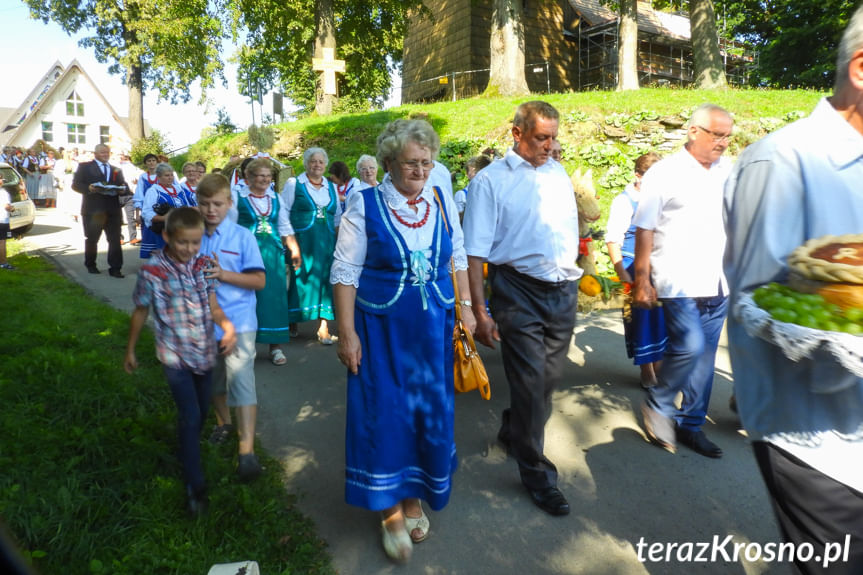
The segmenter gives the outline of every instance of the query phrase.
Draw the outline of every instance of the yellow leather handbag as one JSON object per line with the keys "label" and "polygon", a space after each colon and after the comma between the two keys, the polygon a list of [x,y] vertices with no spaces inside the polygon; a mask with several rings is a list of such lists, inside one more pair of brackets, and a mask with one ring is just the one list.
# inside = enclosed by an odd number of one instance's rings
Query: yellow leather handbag
{"label": "yellow leather handbag", "polygon": [[[453,335],[454,357],[454,388],[457,393],[463,393],[478,390],[483,399],[489,400],[491,396],[489,380],[487,373],[481,358],[478,354],[473,336],[464,326],[461,317],[461,305],[456,301],[455,308],[455,322]],[[454,297],[458,301],[459,291],[453,260],[451,258],[451,273],[454,289]],[[443,207],[436,186],[433,190],[449,235],[449,230]]]}

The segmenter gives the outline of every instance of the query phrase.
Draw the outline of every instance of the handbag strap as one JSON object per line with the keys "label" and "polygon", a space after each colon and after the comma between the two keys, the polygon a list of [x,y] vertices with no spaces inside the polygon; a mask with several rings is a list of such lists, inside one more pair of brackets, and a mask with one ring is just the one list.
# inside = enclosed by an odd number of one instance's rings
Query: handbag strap
{"label": "handbag strap", "polygon": [[[456,321],[461,322],[461,315],[460,304],[458,303],[459,295],[458,283],[457,281],[453,258],[451,255],[451,276],[454,288],[454,298],[456,299],[455,312]],[[444,223],[447,233],[451,238],[450,230],[447,221],[446,213],[444,210],[439,194],[439,189],[436,185],[432,187],[438,205],[441,212],[441,217]]]}

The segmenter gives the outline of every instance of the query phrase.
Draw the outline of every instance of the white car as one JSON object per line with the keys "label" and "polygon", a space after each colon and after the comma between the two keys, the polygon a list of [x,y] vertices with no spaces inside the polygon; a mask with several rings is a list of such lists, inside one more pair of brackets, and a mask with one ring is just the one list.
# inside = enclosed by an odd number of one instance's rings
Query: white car
{"label": "white car", "polygon": [[10,215],[10,227],[13,235],[18,236],[23,235],[31,229],[35,220],[36,210],[33,201],[28,197],[23,179],[13,167],[6,163],[0,162],[0,175],[3,181],[3,186],[9,194],[14,210]]}

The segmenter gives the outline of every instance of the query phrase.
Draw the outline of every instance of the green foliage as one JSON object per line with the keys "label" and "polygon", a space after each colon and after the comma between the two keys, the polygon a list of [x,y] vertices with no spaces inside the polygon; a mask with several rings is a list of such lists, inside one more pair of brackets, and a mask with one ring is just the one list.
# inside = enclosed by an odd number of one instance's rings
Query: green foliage
{"label": "green foliage", "polygon": [[[185,491],[177,458],[176,409],[153,351],[153,337],[146,329],[138,346],[140,367],[136,375],[127,375],[122,368],[129,317],[90,297],[80,286],[62,277],[46,260],[21,254],[19,241],[10,241],[11,261],[19,270],[3,277],[3,292],[8,301],[27,301],[35,292],[52,294],[24,313],[4,314],[4,332],[15,336],[0,337],[0,401],[4,407],[0,430],[4,439],[0,455],[0,515],[21,550],[39,573],[68,575],[166,573],[203,574],[214,563],[228,563],[252,552],[264,573],[333,573],[322,541],[316,537],[312,523],[297,512],[282,483],[279,463],[256,449],[264,458],[265,474],[252,485],[238,484],[233,471],[236,443],[215,447],[204,441],[202,455],[211,501],[209,514],[198,520],[189,519],[184,511]],[[20,341],[39,341],[39,346],[21,346]]]}
{"label": "green foliage", "polygon": [[92,48],[98,61],[109,64],[109,73],[122,74],[126,82],[134,81],[133,68],[140,68],[144,90],[156,90],[161,98],[174,102],[178,100],[186,101],[190,99],[189,86],[198,81],[203,91],[214,86],[214,81],[222,76],[220,49],[223,35],[221,23],[218,17],[223,1],[211,2],[207,0],[140,0],[121,2],[114,0],[78,0],[74,2],[64,2],[53,0],[23,0],[29,6],[31,18],[57,22],[69,35],[86,30],[91,34],[80,41],[81,47]]}
{"label": "green foliage", "polygon": [[157,130],[152,130],[150,135],[135,142],[132,146],[130,153],[132,163],[139,166],[143,164],[144,157],[148,154],[162,155],[167,153],[171,148],[171,144],[163,134]]}
{"label": "green foliage", "polygon": [[231,119],[229,114],[224,107],[220,107],[217,111],[217,119],[212,125],[216,135],[231,134],[237,131],[237,127]]}
{"label": "green foliage", "polygon": [[618,128],[626,128],[631,129],[639,125],[644,121],[654,121],[659,119],[659,114],[652,110],[640,110],[630,114],[617,112],[605,117],[604,121],[606,125],[611,125]]}
{"label": "green foliage", "polygon": [[[786,88],[795,87],[811,87],[825,89],[832,86],[835,75],[835,62],[839,38],[859,0],[820,0],[816,2],[809,0],[726,0],[722,3],[728,13],[735,14],[730,24],[733,34],[754,45],[759,54],[756,73],[753,77],[753,84]],[[719,12],[720,2],[716,4]]]}
{"label": "green foliage", "polygon": [[273,127],[267,125],[259,126],[253,124],[249,126],[247,131],[249,144],[254,147],[258,151],[269,151],[272,147],[275,140],[275,133]]}
{"label": "green foliage", "polygon": [[[314,110],[316,73],[312,69],[312,61],[315,31],[315,2],[311,0],[230,0],[229,6],[235,38],[245,31],[245,42],[234,57],[239,66],[238,81],[243,93],[249,95],[249,86],[280,87],[305,114]],[[338,91],[340,97],[339,112],[365,111],[383,104],[391,87],[392,62],[400,61],[409,10],[424,10],[420,0],[333,0],[335,37],[337,42],[336,57],[346,62],[346,73],[337,75]]]}

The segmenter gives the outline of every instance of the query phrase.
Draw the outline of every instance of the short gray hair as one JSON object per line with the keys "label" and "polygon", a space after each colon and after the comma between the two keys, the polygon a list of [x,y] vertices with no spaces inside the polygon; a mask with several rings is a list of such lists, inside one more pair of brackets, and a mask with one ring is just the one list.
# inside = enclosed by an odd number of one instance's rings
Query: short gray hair
{"label": "short gray hair", "polygon": [[374,164],[375,168],[377,168],[377,163],[376,158],[372,156],[367,154],[362,154],[359,158],[356,164],[356,171],[359,172],[363,164],[370,163]]}
{"label": "short gray hair", "polygon": [[174,168],[170,164],[166,163],[160,163],[156,166],[155,171],[158,178],[164,175],[169,172],[174,172]]}
{"label": "short gray hair", "polygon": [[725,109],[717,105],[710,103],[705,103],[698,106],[692,113],[689,122],[689,126],[698,126],[704,128],[704,124],[709,124],[711,117],[714,113],[719,113],[724,114],[727,118],[732,118],[731,114]]}
{"label": "short gray hair", "polygon": [[559,120],[559,113],[553,106],[546,102],[538,100],[521,103],[518,107],[513,120],[513,125],[523,131],[527,131],[533,128],[536,122],[536,116],[551,120]]}
{"label": "short gray hair", "polygon": [[434,129],[427,121],[419,119],[406,120],[401,118],[388,124],[377,138],[377,159],[379,164],[387,168],[389,162],[394,160],[410,141],[430,150],[432,160],[436,160],[440,147],[440,140]]}
{"label": "short gray hair", "polygon": [[319,154],[323,156],[324,162],[327,166],[329,164],[329,160],[327,152],[323,148],[317,147],[307,148],[303,154],[303,165],[306,170],[308,167],[308,163],[315,154]]}
{"label": "short gray hair", "polygon": [[834,93],[838,93],[844,88],[848,81],[848,69],[854,53],[863,48],[863,4],[855,11],[842,35],[838,49],[834,86]]}

